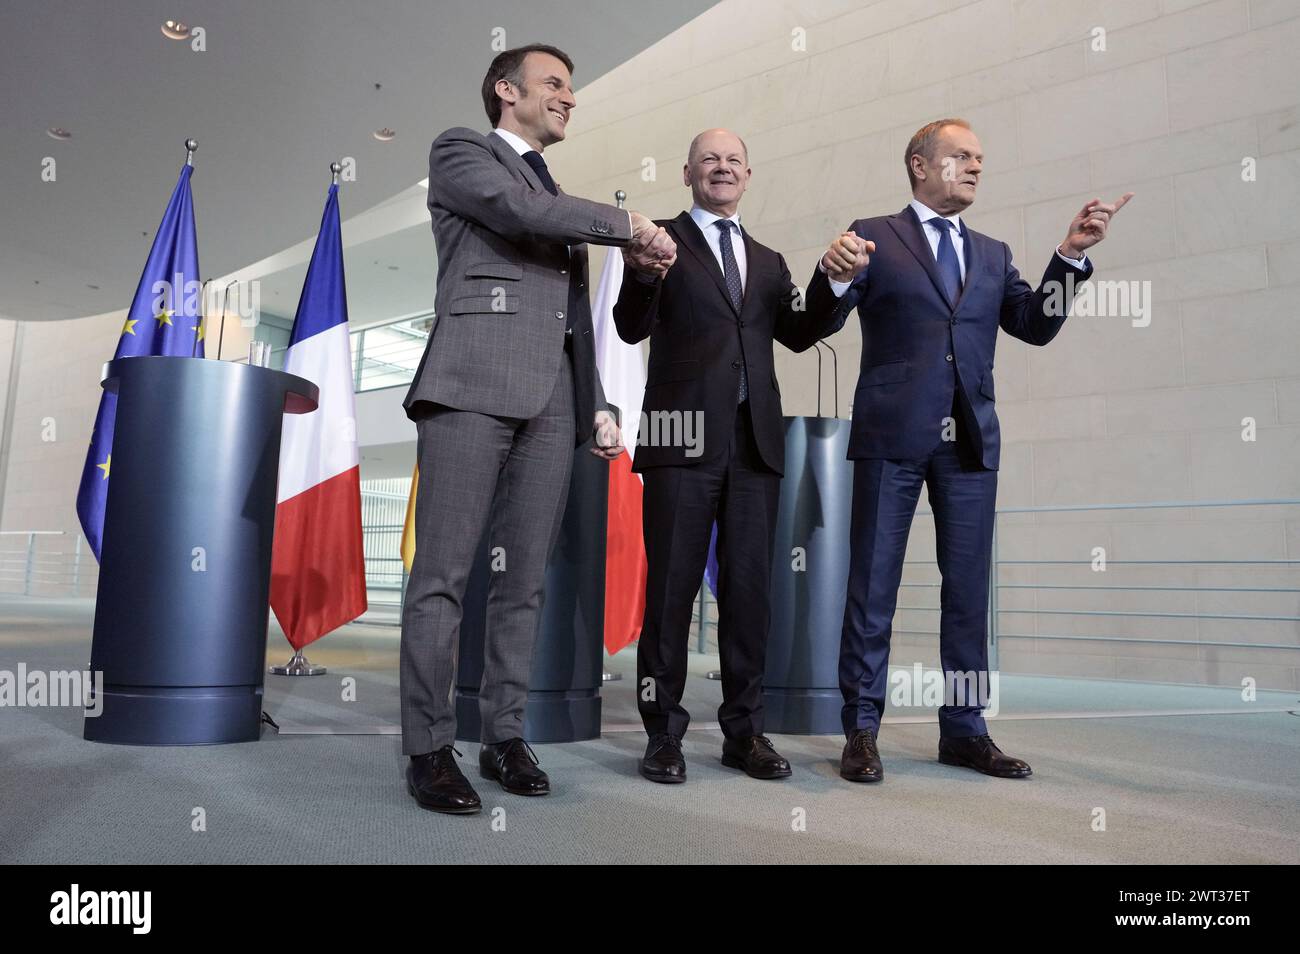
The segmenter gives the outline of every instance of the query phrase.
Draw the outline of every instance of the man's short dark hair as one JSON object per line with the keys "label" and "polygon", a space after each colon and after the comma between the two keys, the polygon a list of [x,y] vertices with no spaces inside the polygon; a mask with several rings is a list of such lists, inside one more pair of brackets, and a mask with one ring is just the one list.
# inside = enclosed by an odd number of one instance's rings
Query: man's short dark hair
{"label": "man's short dark hair", "polygon": [[522,85],[523,77],[523,65],[527,54],[534,52],[549,54],[560,60],[572,75],[574,68],[571,58],[561,50],[553,46],[542,44],[530,44],[501,52],[495,57],[490,65],[482,85],[482,96],[485,110],[494,129],[498,125],[501,117],[502,102],[495,90],[498,81],[504,79],[517,87]]}

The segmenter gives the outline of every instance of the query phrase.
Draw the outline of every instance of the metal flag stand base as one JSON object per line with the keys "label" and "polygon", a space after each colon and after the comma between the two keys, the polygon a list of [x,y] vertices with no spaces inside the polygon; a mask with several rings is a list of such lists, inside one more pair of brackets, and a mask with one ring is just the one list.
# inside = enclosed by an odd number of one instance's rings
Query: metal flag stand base
{"label": "metal flag stand base", "polygon": [[316,666],[310,663],[301,651],[296,651],[286,664],[270,666],[268,671],[273,674],[289,676],[314,676],[327,674],[327,669],[323,666]]}

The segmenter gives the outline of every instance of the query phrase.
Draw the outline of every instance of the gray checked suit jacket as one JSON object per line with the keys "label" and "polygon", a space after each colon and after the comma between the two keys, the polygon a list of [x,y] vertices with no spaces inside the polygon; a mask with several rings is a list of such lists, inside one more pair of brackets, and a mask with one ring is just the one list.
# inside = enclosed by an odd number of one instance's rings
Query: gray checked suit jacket
{"label": "gray checked suit jacket", "polygon": [[[591,438],[595,410],[607,406],[595,366],[591,315],[587,295],[587,242],[618,247],[631,241],[628,213],[613,206],[546,191],[530,166],[499,136],[453,127],[433,141],[429,162],[428,202],[438,257],[436,320],[404,405],[409,417],[418,417],[420,401],[500,416],[530,418],[541,412],[553,390],[563,355],[566,312],[573,308],[573,361],[575,396],[575,444]],[[571,307],[570,280],[577,282]]]}

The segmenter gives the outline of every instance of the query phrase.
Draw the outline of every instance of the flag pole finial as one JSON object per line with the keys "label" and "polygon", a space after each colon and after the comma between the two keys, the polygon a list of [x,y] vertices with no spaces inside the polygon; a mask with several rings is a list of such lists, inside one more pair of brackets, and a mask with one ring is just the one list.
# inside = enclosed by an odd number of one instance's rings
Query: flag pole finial
{"label": "flag pole finial", "polygon": [[193,155],[197,148],[198,144],[196,140],[192,138],[188,138],[185,142],[185,146],[187,154],[186,159],[186,166],[193,166]]}
{"label": "flag pole finial", "polygon": [[615,199],[618,208],[622,209],[627,196],[626,192],[620,189],[615,192]]}
{"label": "flag pole finial", "polygon": [[330,169],[332,176],[332,183],[336,186],[339,184],[342,167],[340,163],[335,161],[330,164]]}

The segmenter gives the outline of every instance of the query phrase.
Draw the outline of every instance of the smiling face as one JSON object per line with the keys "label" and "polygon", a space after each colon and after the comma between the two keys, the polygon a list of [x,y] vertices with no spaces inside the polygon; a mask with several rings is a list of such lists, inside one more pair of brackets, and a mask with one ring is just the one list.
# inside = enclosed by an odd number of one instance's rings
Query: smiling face
{"label": "smiling face", "polygon": [[973,203],[982,169],[983,154],[979,140],[971,130],[957,125],[944,125],[937,133],[930,155],[913,154],[909,159],[913,180],[913,194],[916,199],[939,214],[949,215],[963,211]]}
{"label": "smiling face", "polygon": [[540,152],[545,146],[564,140],[570,113],[576,106],[569,70],[559,58],[545,52],[529,52],[525,58],[520,71],[521,79],[517,85],[504,78],[497,81],[496,91],[501,100],[501,117],[499,125],[519,135]]}
{"label": "smiling face", "polygon": [[695,204],[706,210],[725,217],[734,215],[751,176],[745,145],[737,135],[725,129],[713,129],[700,134],[692,142],[683,171],[683,183],[690,187]]}

